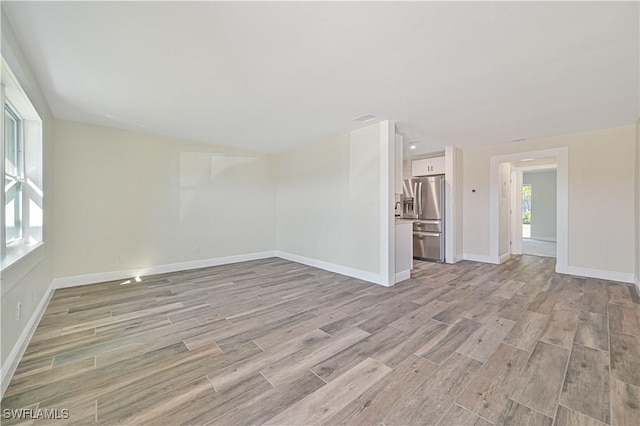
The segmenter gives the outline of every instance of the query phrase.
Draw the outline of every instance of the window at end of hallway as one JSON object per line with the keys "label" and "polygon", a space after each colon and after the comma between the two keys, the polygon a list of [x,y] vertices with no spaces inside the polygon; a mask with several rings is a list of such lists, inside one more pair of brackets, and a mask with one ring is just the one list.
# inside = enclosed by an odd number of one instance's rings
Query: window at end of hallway
{"label": "window at end of hallway", "polygon": [[0,148],[3,159],[0,165],[0,172],[3,176],[4,188],[0,193],[2,209],[0,209],[0,230],[1,270],[6,269],[43,243],[43,206],[42,121],[17,79],[3,58],[0,88],[0,99],[3,109],[3,120],[0,120],[2,140]]}

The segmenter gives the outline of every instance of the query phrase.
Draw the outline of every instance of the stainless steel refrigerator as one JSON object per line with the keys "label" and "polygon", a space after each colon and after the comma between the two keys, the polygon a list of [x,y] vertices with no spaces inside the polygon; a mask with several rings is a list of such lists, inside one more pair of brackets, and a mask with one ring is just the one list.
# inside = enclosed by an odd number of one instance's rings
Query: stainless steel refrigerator
{"label": "stainless steel refrigerator", "polygon": [[414,258],[444,262],[445,258],[444,217],[445,182],[444,175],[421,177],[403,180],[402,215],[403,219],[414,219],[413,228],[413,254]]}

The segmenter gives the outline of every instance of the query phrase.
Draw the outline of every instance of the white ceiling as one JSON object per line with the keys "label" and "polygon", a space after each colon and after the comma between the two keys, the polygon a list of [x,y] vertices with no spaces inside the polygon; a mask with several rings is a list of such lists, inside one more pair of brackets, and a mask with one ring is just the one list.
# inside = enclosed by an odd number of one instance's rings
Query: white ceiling
{"label": "white ceiling", "polygon": [[639,2],[445,2],[371,3],[301,2],[291,3],[135,2],[1,2],[32,65],[56,117],[265,151],[280,151],[364,126],[351,119],[369,113],[396,121],[407,142],[420,142],[424,151],[439,151],[445,145],[467,146],[554,135],[634,123],[639,115]]}

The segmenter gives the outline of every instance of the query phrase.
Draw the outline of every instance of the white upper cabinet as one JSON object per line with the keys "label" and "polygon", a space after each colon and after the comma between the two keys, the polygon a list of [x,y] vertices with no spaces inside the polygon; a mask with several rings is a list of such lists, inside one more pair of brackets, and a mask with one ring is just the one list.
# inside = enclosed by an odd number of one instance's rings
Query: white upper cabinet
{"label": "white upper cabinet", "polygon": [[439,175],[445,173],[445,156],[440,156],[442,157],[437,157],[425,159],[415,160],[412,161],[412,176],[420,176]]}

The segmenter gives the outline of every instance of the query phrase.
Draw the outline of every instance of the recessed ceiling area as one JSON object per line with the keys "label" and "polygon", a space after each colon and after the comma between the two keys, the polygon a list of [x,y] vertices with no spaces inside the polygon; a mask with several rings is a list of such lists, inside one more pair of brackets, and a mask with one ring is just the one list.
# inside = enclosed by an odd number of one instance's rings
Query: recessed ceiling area
{"label": "recessed ceiling area", "polygon": [[639,3],[631,2],[225,2],[1,2],[35,72],[55,117],[267,152],[279,152],[367,125],[353,119],[370,113],[379,120],[394,119],[406,141],[420,141],[436,152],[446,145],[463,146],[507,142],[517,138],[534,138],[634,123],[639,115]]}

